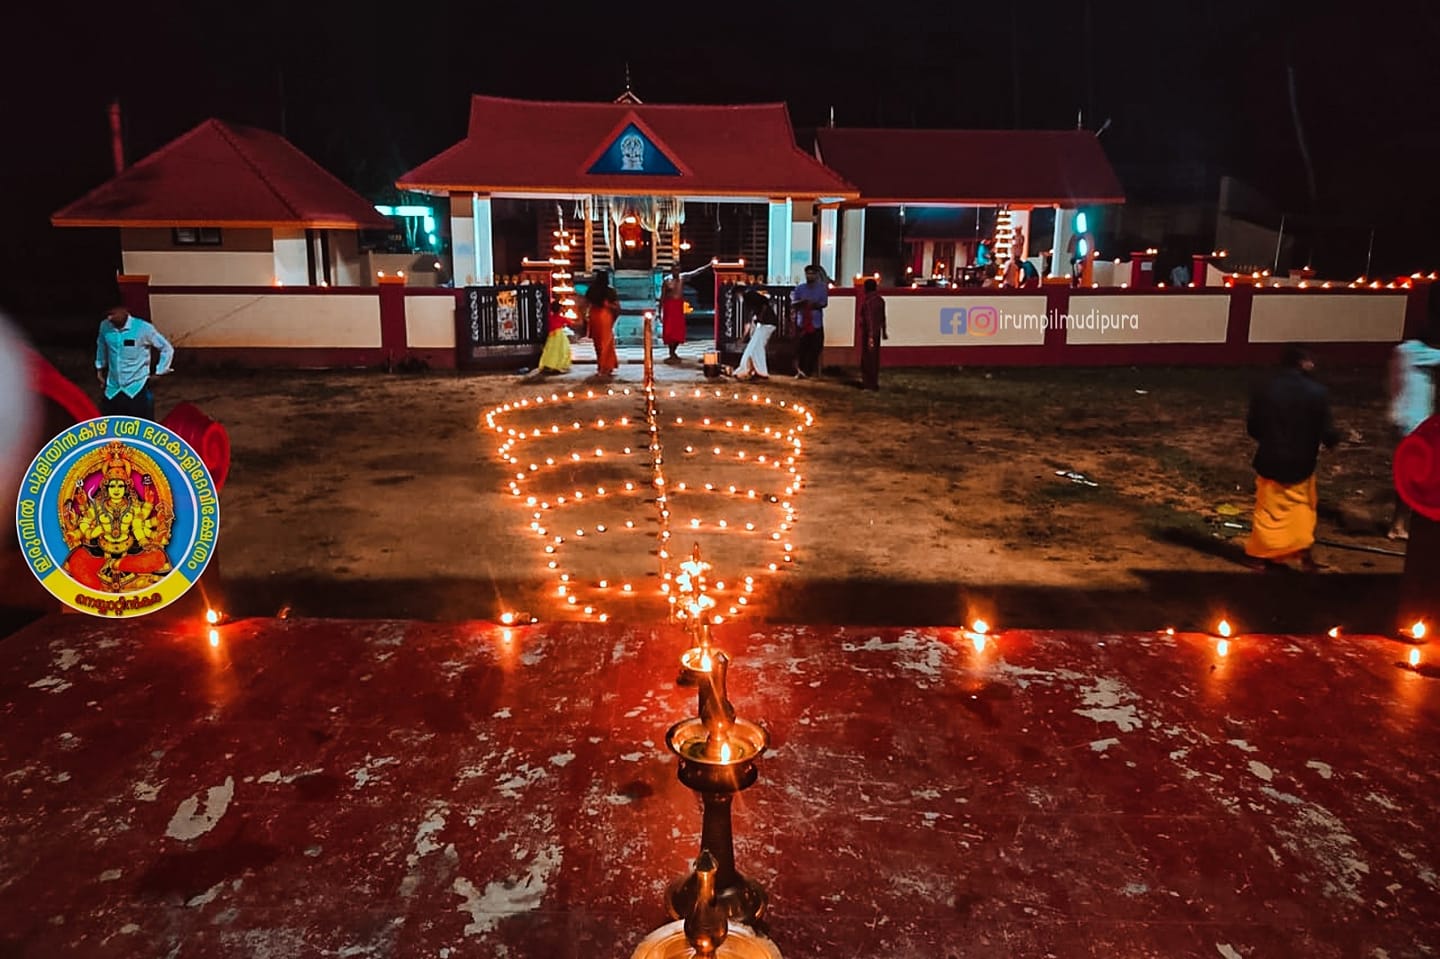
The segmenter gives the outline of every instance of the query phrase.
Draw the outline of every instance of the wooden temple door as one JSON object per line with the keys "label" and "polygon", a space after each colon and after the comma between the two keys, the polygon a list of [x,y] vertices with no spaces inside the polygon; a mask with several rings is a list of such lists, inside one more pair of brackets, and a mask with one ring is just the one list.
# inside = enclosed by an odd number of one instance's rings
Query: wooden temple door
{"label": "wooden temple door", "polygon": [[635,212],[627,212],[619,220],[616,231],[617,241],[614,246],[616,270],[652,270],[652,258],[653,236],[640,222],[640,218]]}

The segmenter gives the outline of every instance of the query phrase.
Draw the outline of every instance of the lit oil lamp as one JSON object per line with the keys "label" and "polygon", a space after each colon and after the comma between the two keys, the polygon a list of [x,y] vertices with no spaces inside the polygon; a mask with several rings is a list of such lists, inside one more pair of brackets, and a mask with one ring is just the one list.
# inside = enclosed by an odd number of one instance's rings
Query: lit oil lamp
{"label": "lit oil lamp", "polygon": [[677,681],[681,685],[698,687],[703,678],[712,672],[715,667],[716,651],[712,649],[710,626],[701,622],[696,630],[699,638],[696,645],[686,650],[681,656],[681,673]]}
{"label": "lit oil lamp", "polygon": [[741,924],[730,920],[730,898],[716,888],[718,864],[708,850],[702,850],[692,873],[697,890],[696,907],[683,920],[671,922],[648,936],[632,954],[631,959],[757,959],[781,959],[781,953],[772,941]]}
{"label": "lit oil lamp", "polygon": [[538,623],[538,618],[527,612],[505,611],[500,615],[500,621],[504,626],[521,625],[528,625]]}
{"label": "lit oil lamp", "polygon": [[985,619],[975,618],[968,630],[962,629],[962,633],[973,645],[977,653],[983,653],[988,642],[991,626]]}
{"label": "lit oil lamp", "polygon": [[[682,684],[697,686],[697,716],[678,721],[666,733],[667,747],[680,758],[679,781],[701,796],[703,807],[701,850],[715,857],[714,893],[729,902],[728,917],[749,923],[762,916],[769,898],[761,884],[740,874],[735,868],[731,812],[735,794],[754,784],[758,777],[756,762],[769,745],[768,733],[758,724],[737,718],[727,693],[729,658],[723,651],[709,652],[710,670],[684,669],[681,676]],[[667,896],[667,909],[674,920],[693,915],[702,896],[698,877],[694,874],[672,885]]]}

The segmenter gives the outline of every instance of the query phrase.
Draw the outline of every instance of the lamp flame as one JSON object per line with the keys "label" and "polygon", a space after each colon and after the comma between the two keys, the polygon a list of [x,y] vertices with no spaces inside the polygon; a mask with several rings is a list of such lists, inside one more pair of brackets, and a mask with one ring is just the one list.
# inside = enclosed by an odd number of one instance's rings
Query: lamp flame
{"label": "lamp flame", "polygon": [[1232,634],[1232,628],[1227,619],[1222,619],[1217,626],[1217,632],[1219,636],[1226,638],[1230,637]]}
{"label": "lamp flame", "polygon": [[721,762],[729,762],[732,755],[732,751],[729,742],[722,742],[720,750],[720,758]]}
{"label": "lamp flame", "polygon": [[1419,640],[1424,639],[1427,633],[1427,626],[1423,621],[1418,620],[1411,626],[1410,631],[1412,638]]}
{"label": "lamp flame", "polygon": [[990,626],[984,619],[976,619],[972,624],[972,631],[978,634],[984,635],[988,633]]}
{"label": "lamp flame", "polygon": [[207,623],[213,626],[219,622],[219,613],[212,608],[206,610],[205,616]]}

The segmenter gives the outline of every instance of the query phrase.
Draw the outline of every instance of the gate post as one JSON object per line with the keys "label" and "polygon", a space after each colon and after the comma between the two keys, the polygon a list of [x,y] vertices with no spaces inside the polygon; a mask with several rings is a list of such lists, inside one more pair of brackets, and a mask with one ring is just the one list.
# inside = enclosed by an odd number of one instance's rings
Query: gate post
{"label": "gate post", "polygon": [[119,301],[132,315],[140,317],[154,323],[154,318],[151,314],[149,292],[150,275],[141,274],[119,274],[117,278]]}
{"label": "gate post", "polygon": [[385,275],[377,278],[379,286],[379,313],[381,352],[388,365],[406,352],[405,277]]}

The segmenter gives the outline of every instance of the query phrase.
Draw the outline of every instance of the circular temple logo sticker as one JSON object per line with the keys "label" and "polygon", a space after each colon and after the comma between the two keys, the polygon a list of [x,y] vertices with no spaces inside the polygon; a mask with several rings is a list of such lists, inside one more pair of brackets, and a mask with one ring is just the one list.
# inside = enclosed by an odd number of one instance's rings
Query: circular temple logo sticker
{"label": "circular temple logo sticker", "polygon": [[51,594],[74,609],[96,616],[137,616],[157,611],[178,599],[200,578],[214,550],[219,525],[218,500],[210,473],[196,451],[157,423],[131,416],[105,416],[79,424],[59,434],[39,452],[24,475],[17,506],[17,527],[20,546],[32,571]]}

